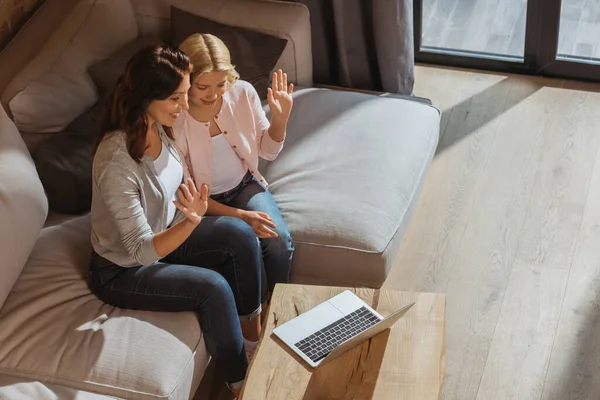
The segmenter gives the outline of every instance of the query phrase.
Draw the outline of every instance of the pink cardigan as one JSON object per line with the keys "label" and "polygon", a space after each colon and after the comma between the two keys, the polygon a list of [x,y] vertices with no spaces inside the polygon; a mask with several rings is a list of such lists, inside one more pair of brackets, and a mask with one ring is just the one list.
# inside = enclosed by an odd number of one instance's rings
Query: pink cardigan
{"label": "pink cardigan", "polygon": [[[283,147],[283,142],[276,142],[267,134],[270,123],[263,110],[259,96],[253,86],[245,81],[239,80],[224,94],[222,108],[215,118],[224,136],[251,173],[266,188],[268,184],[258,170],[259,156],[270,161],[275,159]],[[211,189],[212,148],[208,122],[200,122],[194,119],[187,111],[182,111],[173,128],[177,146],[188,169],[187,172],[198,186],[205,182]]]}

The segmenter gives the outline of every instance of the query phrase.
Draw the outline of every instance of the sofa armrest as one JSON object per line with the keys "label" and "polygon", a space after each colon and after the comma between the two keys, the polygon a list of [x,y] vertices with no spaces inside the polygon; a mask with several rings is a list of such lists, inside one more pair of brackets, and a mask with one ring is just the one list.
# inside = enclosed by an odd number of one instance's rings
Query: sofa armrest
{"label": "sofa armrest", "polygon": [[367,94],[370,94],[382,97],[387,97],[406,100],[413,101],[421,103],[432,106],[431,100],[427,98],[410,95],[403,95],[394,93],[377,91],[344,87],[338,86],[329,85],[321,84],[314,84],[314,87],[326,89],[344,91],[348,91]]}

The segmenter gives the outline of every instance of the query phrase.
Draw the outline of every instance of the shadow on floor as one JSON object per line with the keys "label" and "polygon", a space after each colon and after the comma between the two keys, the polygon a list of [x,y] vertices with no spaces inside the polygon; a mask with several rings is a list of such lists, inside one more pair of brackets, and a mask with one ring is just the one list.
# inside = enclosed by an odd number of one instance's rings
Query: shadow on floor
{"label": "shadow on floor", "polygon": [[[450,108],[442,112],[440,132],[441,138],[436,153],[438,155],[460,141],[481,128],[512,108],[518,105],[544,87],[550,86],[555,82],[557,87],[561,85],[561,81],[542,80],[538,78],[508,76],[503,80]],[[518,93],[511,89],[518,85],[519,89]],[[527,79],[527,85],[522,84]]]}

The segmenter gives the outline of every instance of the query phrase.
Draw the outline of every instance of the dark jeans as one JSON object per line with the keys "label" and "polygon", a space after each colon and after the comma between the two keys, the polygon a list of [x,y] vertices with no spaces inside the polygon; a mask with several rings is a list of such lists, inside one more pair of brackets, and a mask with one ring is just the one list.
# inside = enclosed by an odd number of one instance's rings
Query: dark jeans
{"label": "dark jeans", "polygon": [[98,298],[107,303],[121,308],[157,311],[193,311],[197,313],[208,352],[215,359],[216,365],[227,382],[238,383],[244,379],[248,367],[238,314],[247,318],[260,314],[261,292],[261,252],[253,230],[244,222],[234,217],[205,217],[190,236],[179,248],[159,262],[152,265],[126,268],[118,266],[94,253],[90,267],[91,287]]}
{"label": "dark jeans", "polygon": [[[211,196],[212,199],[226,205],[244,210],[264,212],[271,217],[276,226],[273,230],[278,234],[277,238],[259,238],[262,251],[263,271],[262,270],[263,299],[268,298],[272,293],[276,283],[286,283],[290,282],[291,266],[294,249],[289,231],[277,205],[270,192],[258,183],[254,177],[248,172],[239,185],[235,188],[227,192]],[[265,294],[265,285],[269,290]]]}

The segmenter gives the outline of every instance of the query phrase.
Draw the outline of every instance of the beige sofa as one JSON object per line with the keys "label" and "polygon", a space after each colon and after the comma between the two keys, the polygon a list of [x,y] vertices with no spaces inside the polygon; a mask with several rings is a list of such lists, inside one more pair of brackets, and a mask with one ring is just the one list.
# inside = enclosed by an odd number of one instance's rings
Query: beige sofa
{"label": "beige sofa", "polygon": [[300,88],[295,95],[295,104],[284,151],[276,161],[261,166],[293,235],[295,248],[294,282],[380,287],[391,266],[437,144],[440,113],[430,105],[404,99],[313,88],[309,14],[306,8],[298,3],[261,0],[48,0],[0,55],[0,289],[0,399],[172,399],[209,398],[204,388],[198,389],[210,360],[194,313],[164,313],[123,310],[102,303],[90,291],[86,282],[90,250],[90,216],[68,216],[49,213],[45,194],[28,150],[42,143],[51,133],[19,132],[13,121],[20,121],[22,127],[36,126],[28,113],[39,107],[38,100],[52,91],[50,120],[91,106],[98,96],[85,68],[145,32],[167,37],[171,5],[229,25],[248,27],[289,40],[276,67],[283,68]]}
{"label": "beige sofa", "polygon": [[[88,261],[91,248],[89,218],[52,215],[46,221],[47,203],[33,164],[19,133],[3,109],[0,113],[0,382],[0,399],[18,400],[127,398],[132,399],[188,399],[196,392],[209,360],[196,317],[193,313],[162,313],[121,310],[102,303],[90,292],[86,283]],[[76,69],[111,53],[125,41],[147,31],[165,35],[169,26],[170,4],[226,23],[261,28],[267,20],[270,28],[291,41],[279,63],[300,84],[311,86],[310,36],[307,10],[300,5],[251,1],[206,1],[100,0],[96,1],[48,0],[0,56],[2,106],[7,109],[10,100],[33,80],[50,70],[69,64],[71,74],[81,73]],[[89,32],[90,25],[103,23],[94,13],[115,14],[115,26],[106,25],[102,29],[118,29],[120,24],[134,23],[112,37],[116,44],[101,37],[103,31]],[[24,134],[27,144],[32,147],[45,135]],[[91,101],[90,82],[83,82],[82,101]],[[97,42],[104,47],[95,52],[84,46]],[[63,60],[64,52],[71,57],[81,51],[78,60]],[[246,19],[246,10],[261,18]],[[69,47],[70,42],[81,40]]]}

